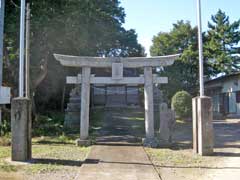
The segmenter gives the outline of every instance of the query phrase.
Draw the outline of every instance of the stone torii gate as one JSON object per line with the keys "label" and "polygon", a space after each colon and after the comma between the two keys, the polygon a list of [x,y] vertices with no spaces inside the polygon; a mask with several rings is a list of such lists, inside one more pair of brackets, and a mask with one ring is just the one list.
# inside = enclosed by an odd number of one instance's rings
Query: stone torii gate
{"label": "stone torii gate", "polygon": [[[77,142],[78,145],[84,145],[89,143],[88,139],[89,133],[89,117],[90,95],[90,84],[144,84],[145,111],[145,129],[146,137],[143,144],[150,145],[154,142],[154,114],[153,107],[154,109],[153,98],[153,84],[164,83],[168,83],[168,77],[158,77],[152,74],[152,67],[158,67],[169,66],[173,64],[175,60],[179,57],[179,54],[171,55],[167,56],[149,57],[130,57],[126,58],[114,57],[92,57],[70,56],[66,55],[54,54],[55,58],[64,66],[71,67],[82,67],[82,74],[80,74],[76,77],[67,77],[67,84],[81,84],[81,98],[80,133],[80,138]],[[112,68],[112,77],[96,77],[93,75],[91,75],[91,68]],[[123,77],[123,68],[144,68],[144,75],[137,77]]]}

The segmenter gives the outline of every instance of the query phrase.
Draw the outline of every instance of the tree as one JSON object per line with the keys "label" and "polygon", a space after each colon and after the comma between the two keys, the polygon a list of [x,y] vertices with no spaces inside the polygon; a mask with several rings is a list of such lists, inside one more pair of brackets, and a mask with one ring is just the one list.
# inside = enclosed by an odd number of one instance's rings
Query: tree
{"label": "tree", "polygon": [[[35,99],[38,107],[42,107],[42,111],[56,109],[60,109],[62,93],[65,85],[65,73],[74,74],[79,73],[80,69],[64,69],[54,58],[52,53],[87,56],[144,56],[143,49],[137,41],[137,36],[135,30],[125,30],[122,25],[124,23],[125,15],[124,9],[120,5],[119,0],[103,0],[99,1],[81,0],[60,0],[56,1],[48,0],[29,0],[31,9],[31,50],[30,54],[31,68],[31,79],[32,85],[31,89],[35,92]],[[18,75],[18,68],[19,32],[19,10],[20,0],[6,1],[6,9],[5,50],[5,72],[9,72],[4,81],[10,83],[13,89],[17,89]]]}
{"label": "tree", "polygon": [[197,28],[191,26],[190,22],[179,21],[175,24],[173,24],[173,28],[169,33],[164,32],[160,32],[158,35],[153,37],[153,44],[150,50],[152,56],[157,56],[173,54],[178,53],[182,53],[180,58],[171,66],[165,67],[158,73],[162,76],[167,76],[169,79],[169,83],[161,88],[169,101],[176,92],[181,90],[185,90],[193,94],[197,94],[198,78],[198,62],[197,39]]}
{"label": "tree", "polygon": [[240,19],[230,24],[229,17],[222,10],[218,10],[217,14],[210,17],[212,22],[208,22],[208,27],[209,29],[206,34],[206,40],[204,48],[204,55],[208,60],[208,66],[211,71],[211,75],[216,75],[220,73],[229,74],[240,70],[240,56],[239,58],[240,49],[239,45],[240,39],[240,33],[239,29],[240,25]]}

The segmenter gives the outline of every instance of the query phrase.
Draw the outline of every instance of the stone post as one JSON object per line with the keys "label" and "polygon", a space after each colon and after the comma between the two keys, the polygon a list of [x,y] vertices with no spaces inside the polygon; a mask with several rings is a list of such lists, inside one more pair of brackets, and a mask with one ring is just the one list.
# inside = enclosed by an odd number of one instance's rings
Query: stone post
{"label": "stone post", "polygon": [[16,98],[12,100],[11,109],[11,122],[12,142],[12,160],[15,161],[27,161],[31,160],[31,109],[31,104],[29,99],[27,98]]}
{"label": "stone post", "polygon": [[205,97],[207,96],[198,98],[197,102],[198,114],[198,126],[197,124],[198,130],[198,153],[203,156],[205,155],[209,155],[213,154],[214,139],[213,128],[212,119],[213,121],[212,105],[212,101],[210,97]]}
{"label": "stone post", "polygon": [[203,96],[205,97],[199,97],[193,98],[192,102],[193,108],[192,107],[193,115],[193,151],[203,156],[205,155],[209,155],[213,154],[214,139],[213,128],[212,119],[213,121],[212,105],[212,101],[210,97],[209,97]]}
{"label": "stone post", "polygon": [[154,137],[154,112],[153,93],[153,82],[152,67],[145,67],[144,70],[144,89],[145,107],[145,126],[146,138],[143,143],[144,143],[144,146],[147,146],[156,147],[157,145],[156,141]]}
{"label": "stone post", "polygon": [[173,110],[169,109],[166,103],[161,103],[160,106],[159,111],[160,123],[159,134],[159,138],[160,140],[159,145],[163,147],[164,146],[170,146],[172,142],[172,138],[175,122],[175,112]]}
{"label": "stone post", "polygon": [[89,145],[89,139],[88,141],[89,131],[89,115],[90,97],[90,86],[91,68],[89,67],[83,67],[82,70],[82,75],[81,94],[81,104],[80,127],[80,139],[77,140],[77,145]]}

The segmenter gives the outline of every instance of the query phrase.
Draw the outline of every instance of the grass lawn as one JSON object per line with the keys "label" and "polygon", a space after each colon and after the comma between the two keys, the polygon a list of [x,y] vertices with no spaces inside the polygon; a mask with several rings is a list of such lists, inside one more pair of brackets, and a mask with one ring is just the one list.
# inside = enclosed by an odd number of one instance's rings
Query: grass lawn
{"label": "grass lawn", "polygon": [[[48,134],[47,130],[42,129],[44,136],[40,136],[32,138],[32,163],[26,164],[22,164],[14,163],[10,162],[11,153],[10,140],[10,136],[0,137],[0,177],[8,179],[48,179],[50,176],[56,179],[71,179],[75,178],[77,174],[80,167],[90,151],[91,147],[80,147],[75,145],[75,141],[79,136],[79,132],[72,134],[73,130],[68,130],[66,135],[64,134],[56,136],[52,135],[53,132],[49,132],[50,135],[45,135]],[[101,109],[95,110],[90,114],[90,138],[94,143],[95,135],[95,131],[101,125],[101,121],[103,113]],[[48,123],[50,128],[53,123]],[[43,124],[47,124],[46,122]]]}
{"label": "grass lawn", "polygon": [[65,137],[61,136],[59,137],[47,137],[33,138],[32,153],[33,159],[33,163],[24,165],[14,165],[8,162],[11,155],[11,150],[10,146],[0,146],[0,172],[19,172],[31,174],[32,173],[49,173],[47,172],[62,170],[80,166],[87,156],[90,150],[90,147],[79,147],[75,146],[74,142],[71,137]]}

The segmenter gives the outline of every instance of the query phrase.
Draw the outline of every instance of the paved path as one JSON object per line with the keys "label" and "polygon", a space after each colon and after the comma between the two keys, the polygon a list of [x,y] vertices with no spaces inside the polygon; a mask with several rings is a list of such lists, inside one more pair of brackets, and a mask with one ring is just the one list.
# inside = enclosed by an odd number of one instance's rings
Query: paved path
{"label": "paved path", "polygon": [[152,164],[149,160],[142,146],[124,146],[116,145],[112,146],[100,145],[95,145],[92,149],[86,161],[80,169],[79,175],[78,179],[87,180],[160,180],[160,179]]}
{"label": "paved path", "polygon": [[139,145],[139,138],[140,134],[144,136],[144,132],[141,133],[142,128],[141,127],[145,122],[140,120],[136,120],[132,119],[138,115],[142,117],[142,113],[138,113],[135,111],[130,113],[127,111],[122,110],[120,114],[118,109],[118,111],[111,110],[105,112],[105,117],[103,121],[103,128],[99,131],[99,135],[97,139],[97,144],[102,144],[93,146],[89,155],[85,163],[81,166],[80,170],[79,175],[76,179],[87,180],[160,180],[159,175],[150,161],[142,146]]}

